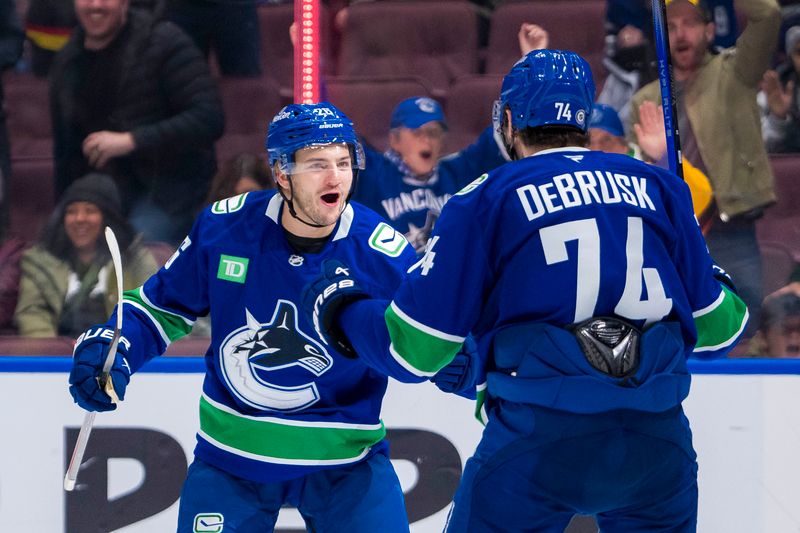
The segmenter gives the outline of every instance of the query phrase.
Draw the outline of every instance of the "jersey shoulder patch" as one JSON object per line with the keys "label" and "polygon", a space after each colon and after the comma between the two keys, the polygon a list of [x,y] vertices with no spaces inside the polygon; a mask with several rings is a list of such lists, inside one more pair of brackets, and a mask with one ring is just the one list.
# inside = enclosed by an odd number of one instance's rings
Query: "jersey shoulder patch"
{"label": "jersey shoulder patch", "polygon": [[214,202],[211,208],[211,213],[217,215],[233,213],[240,210],[244,205],[249,192],[246,192],[235,196]]}
{"label": "jersey shoulder patch", "polygon": [[489,173],[484,173],[473,181],[467,185],[462,189],[455,194],[458,196],[466,195],[475,189],[485,181],[489,177]]}
{"label": "jersey shoulder patch", "polygon": [[403,251],[408,244],[408,242],[403,234],[396,230],[385,222],[380,222],[375,228],[369,238],[368,243],[370,247],[390,257],[394,258],[400,256]]}

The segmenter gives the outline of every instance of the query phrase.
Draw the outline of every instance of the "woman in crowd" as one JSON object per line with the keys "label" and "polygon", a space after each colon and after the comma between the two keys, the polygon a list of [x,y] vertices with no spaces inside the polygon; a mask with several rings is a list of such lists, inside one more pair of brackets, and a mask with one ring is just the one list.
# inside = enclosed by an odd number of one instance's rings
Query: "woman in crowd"
{"label": "woman in crowd", "polygon": [[117,301],[116,279],[108,248],[104,238],[104,229],[107,225],[112,228],[120,245],[123,267],[123,285],[125,290],[135,288],[157,270],[155,259],[135,235],[131,226],[123,217],[119,193],[113,180],[105,174],[90,173],[71,184],[65,192],[47,224],[39,242],[23,254],[21,265],[20,291],[14,318],[20,335],[34,337],[75,336],[89,326],[108,316]]}

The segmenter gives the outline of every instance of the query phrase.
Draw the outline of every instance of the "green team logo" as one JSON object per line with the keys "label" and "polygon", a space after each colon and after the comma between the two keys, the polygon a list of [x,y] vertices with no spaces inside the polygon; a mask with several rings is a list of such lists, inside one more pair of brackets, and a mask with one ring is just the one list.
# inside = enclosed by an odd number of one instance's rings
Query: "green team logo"
{"label": "green team logo", "polygon": [[249,260],[250,259],[232,256],[221,255],[217,275],[218,279],[239,283],[245,283]]}
{"label": "green team logo", "polygon": [[200,513],[195,516],[193,528],[193,533],[220,533],[223,531],[224,523],[224,515],[217,513]]}
{"label": "green team logo", "polygon": [[386,223],[381,222],[375,229],[369,239],[369,246],[374,249],[391,257],[397,257],[401,254],[403,250],[409,243],[404,236]]}
{"label": "green team logo", "polygon": [[221,200],[214,203],[211,208],[212,213],[217,214],[223,214],[236,212],[244,206],[246,197],[248,193],[244,193],[239,195]]}
{"label": "green team logo", "polygon": [[488,173],[485,173],[466,186],[463,189],[456,193],[456,195],[463,195],[467,194],[476,188],[488,178]]}

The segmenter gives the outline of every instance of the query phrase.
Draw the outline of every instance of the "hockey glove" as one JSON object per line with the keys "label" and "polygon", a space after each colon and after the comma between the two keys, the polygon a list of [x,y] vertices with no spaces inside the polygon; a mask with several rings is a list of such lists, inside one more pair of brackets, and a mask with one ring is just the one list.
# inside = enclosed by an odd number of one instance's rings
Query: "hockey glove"
{"label": "hockey glove", "polygon": [[460,350],[451,362],[429,379],[441,390],[448,393],[454,393],[471,399],[475,398],[476,365],[478,356],[477,345],[471,336],[467,336]]}
{"label": "hockey glove", "polygon": [[357,300],[369,298],[368,294],[362,290],[355,279],[351,277],[349,267],[336,260],[325,260],[322,265],[322,272],[320,276],[303,290],[303,296],[304,308],[318,335],[327,345],[331,346],[343,355],[355,359],[357,355],[343,331],[336,324],[336,318],[340,310],[345,306]]}
{"label": "hockey glove", "polygon": [[[113,399],[108,395],[100,384],[99,379],[113,335],[113,331],[103,325],[98,325],[91,327],[78,338],[74,351],[73,364],[69,377],[69,390],[75,402],[81,407],[88,411],[109,411],[117,408]],[[110,370],[110,378],[113,384],[114,391],[120,400],[124,399],[126,388],[130,380],[131,370],[126,358],[128,353],[129,341],[122,336],[119,342],[114,362]]]}

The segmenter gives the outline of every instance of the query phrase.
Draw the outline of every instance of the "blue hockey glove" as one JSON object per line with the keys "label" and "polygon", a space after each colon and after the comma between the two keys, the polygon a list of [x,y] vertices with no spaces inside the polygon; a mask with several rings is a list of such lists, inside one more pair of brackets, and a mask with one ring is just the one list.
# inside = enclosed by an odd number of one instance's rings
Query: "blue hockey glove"
{"label": "blue hockey glove", "polygon": [[430,379],[438,388],[445,392],[458,394],[473,399],[475,398],[476,364],[478,355],[477,350],[477,345],[471,336],[467,336],[461,348],[452,361],[433,376]]}
{"label": "blue hockey glove", "polygon": [[325,260],[322,265],[322,272],[320,276],[303,290],[303,302],[305,311],[320,337],[325,343],[334,348],[343,355],[350,358],[356,358],[357,354],[344,333],[336,324],[336,316],[343,307],[357,300],[369,298],[369,296],[351,276],[349,267],[337,260]]}
{"label": "blue hockey glove", "polygon": [[[113,335],[113,330],[103,325],[89,327],[77,340],[73,356],[73,366],[69,374],[70,392],[76,404],[88,411],[106,411],[115,410],[117,406],[101,386],[98,379],[101,373]],[[115,360],[110,371],[110,375],[115,393],[120,400],[124,399],[126,388],[130,380],[131,370],[126,358],[130,344],[128,340],[122,337],[119,342]]]}

